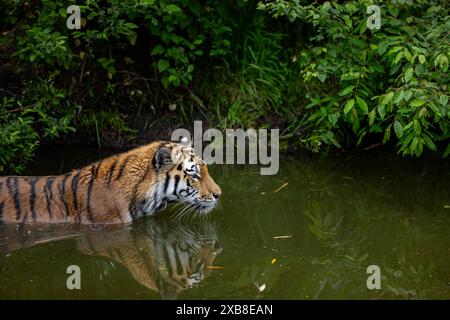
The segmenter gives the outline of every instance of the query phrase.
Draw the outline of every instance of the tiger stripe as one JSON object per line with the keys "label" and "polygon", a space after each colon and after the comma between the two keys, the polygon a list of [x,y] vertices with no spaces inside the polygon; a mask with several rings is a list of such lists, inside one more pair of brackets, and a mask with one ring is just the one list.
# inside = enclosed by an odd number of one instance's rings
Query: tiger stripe
{"label": "tiger stripe", "polygon": [[88,218],[91,223],[94,223],[94,219],[93,216],[91,199],[92,197],[92,188],[93,190],[96,174],[96,172],[98,172],[96,168],[96,164],[95,163],[91,165],[91,176],[88,183],[87,194],[87,208]]}
{"label": "tiger stripe", "polygon": [[93,177],[91,178],[95,179],[99,176],[98,175],[100,169],[103,164],[103,160],[101,161],[100,161],[97,163],[95,171],[93,173]]}
{"label": "tiger stripe", "polygon": [[30,209],[32,214],[32,218],[35,223],[36,219],[36,211],[35,207],[36,197],[36,180],[35,178],[31,178],[29,181],[30,187],[30,198],[29,196]]}
{"label": "tiger stripe", "polygon": [[181,176],[177,175],[175,177],[175,182],[174,186],[173,195],[177,196],[178,197],[179,197],[177,193],[177,189],[180,181],[180,177]]}
{"label": "tiger stripe", "polygon": [[106,182],[107,187],[109,188],[111,187],[111,183],[112,177],[114,173],[116,167],[118,163],[118,159],[115,159],[113,163],[110,168],[109,168],[107,177]]}
{"label": "tiger stripe", "polygon": [[[53,196],[52,185],[55,178],[53,177],[49,177],[46,182],[44,188],[44,192],[46,197],[47,209],[48,214],[50,222],[52,219],[52,213],[51,204],[51,200],[53,200]],[[50,196],[49,194],[50,191]]]}
{"label": "tiger stripe", "polygon": [[[3,214],[4,202],[1,202],[0,205],[0,226],[3,222],[2,221]],[[0,190],[1,192],[1,188]]]}
{"label": "tiger stripe", "polygon": [[118,175],[117,175],[115,180],[120,180],[124,172],[128,162],[129,162],[132,157],[132,155],[130,155],[126,157],[120,166],[119,169]]}
{"label": "tiger stripe", "polygon": [[143,181],[147,175],[147,172],[145,172],[140,178],[136,184],[133,190],[132,195],[129,206],[129,214],[132,221],[134,221],[137,217],[138,212],[137,203],[138,202],[137,199],[138,189],[140,185]]}
{"label": "tiger stripe", "polygon": [[170,180],[170,176],[167,172],[166,175],[164,185],[164,194],[166,193],[169,185]]}
{"label": "tiger stripe", "polygon": [[13,200],[16,211],[16,221],[19,221],[21,216],[21,208],[19,196],[19,189],[17,181],[17,177],[8,177],[7,180],[7,185],[9,192],[10,195]]}
{"label": "tiger stripe", "polygon": [[60,192],[60,199],[64,206],[65,210],[66,220],[70,213],[68,203],[67,203],[65,191],[66,191],[66,187],[67,179],[72,175],[69,173],[65,175],[62,181],[59,186]]}
{"label": "tiger stripe", "polygon": [[76,174],[72,179],[71,188],[72,188],[72,192],[73,204],[76,215],[76,223],[80,223],[81,219],[80,214],[80,212],[78,208],[78,186],[79,178],[81,173],[81,169],[79,169]]}

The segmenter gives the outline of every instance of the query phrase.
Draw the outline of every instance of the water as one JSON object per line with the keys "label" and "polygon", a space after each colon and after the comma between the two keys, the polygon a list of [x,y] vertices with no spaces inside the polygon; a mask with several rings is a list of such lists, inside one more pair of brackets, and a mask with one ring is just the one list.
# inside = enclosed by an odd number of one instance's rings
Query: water
{"label": "water", "polygon": [[[305,155],[297,155],[281,159],[279,175],[268,177],[259,176],[259,166],[211,166],[211,174],[223,190],[222,208],[217,210],[209,220],[178,224],[171,222],[167,212],[157,218],[142,219],[131,225],[100,229],[54,226],[27,227],[17,231],[15,226],[3,226],[0,232],[0,298],[12,299],[237,299],[450,299],[450,163],[439,160],[402,160],[379,151],[374,150],[349,159],[339,158],[322,159]],[[102,156],[95,149],[54,147],[41,154],[30,173],[43,174],[62,172],[91,162]],[[381,272],[381,290],[368,290],[366,268],[371,265],[379,265]],[[81,270],[81,290],[67,290],[68,265],[78,265]]]}

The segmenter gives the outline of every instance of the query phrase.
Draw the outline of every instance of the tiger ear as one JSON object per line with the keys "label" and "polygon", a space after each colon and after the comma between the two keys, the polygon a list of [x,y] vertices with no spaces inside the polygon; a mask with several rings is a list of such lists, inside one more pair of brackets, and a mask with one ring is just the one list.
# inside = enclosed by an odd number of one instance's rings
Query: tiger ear
{"label": "tiger ear", "polygon": [[189,137],[183,136],[179,139],[178,143],[184,146],[185,147],[191,148],[193,144],[192,142],[193,141],[187,138]]}
{"label": "tiger ear", "polygon": [[172,157],[172,151],[170,148],[162,146],[156,152],[152,162],[153,166],[155,170],[160,170],[164,168],[166,168],[172,165],[173,164]]}

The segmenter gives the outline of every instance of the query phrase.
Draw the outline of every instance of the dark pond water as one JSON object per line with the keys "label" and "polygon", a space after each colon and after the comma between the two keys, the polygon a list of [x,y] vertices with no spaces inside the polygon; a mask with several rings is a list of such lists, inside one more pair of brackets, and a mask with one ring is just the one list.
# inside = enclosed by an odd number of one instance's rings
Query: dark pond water
{"label": "dark pond water", "polygon": [[[18,229],[13,226],[2,226],[0,230],[0,298],[7,299],[162,299],[398,299],[450,299],[450,164],[440,160],[403,160],[374,150],[349,159],[339,158],[325,159],[304,155],[282,158],[277,176],[260,176],[258,166],[211,166],[211,174],[223,190],[222,206],[208,220],[179,223],[172,223],[168,211],[157,218],[142,219],[131,225],[98,229],[87,229],[56,226],[43,226]],[[88,148],[55,148],[43,150],[30,174],[54,174],[87,164],[105,155]],[[67,290],[67,268],[75,264],[81,269],[81,290]],[[381,290],[368,290],[366,283],[370,264],[379,266],[381,273]]]}

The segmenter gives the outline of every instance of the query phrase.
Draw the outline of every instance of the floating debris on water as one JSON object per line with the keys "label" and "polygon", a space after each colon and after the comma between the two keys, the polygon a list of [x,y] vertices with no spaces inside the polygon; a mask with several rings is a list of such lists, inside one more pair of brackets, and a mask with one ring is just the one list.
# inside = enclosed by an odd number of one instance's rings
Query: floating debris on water
{"label": "floating debris on water", "polygon": [[259,292],[263,292],[266,288],[266,286],[267,285],[263,284],[260,286],[259,286],[256,284],[255,284]]}
{"label": "floating debris on water", "polygon": [[276,193],[278,192],[287,186],[289,184],[287,182],[285,183],[276,190],[273,192]]}
{"label": "floating debris on water", "polygon": [[292,235],[282,235],[278,236],[274,236],[273,239],[287,239],[292,237]]}

